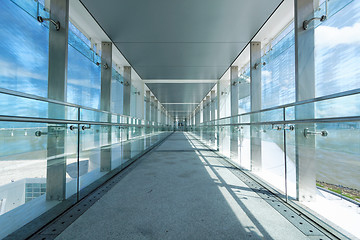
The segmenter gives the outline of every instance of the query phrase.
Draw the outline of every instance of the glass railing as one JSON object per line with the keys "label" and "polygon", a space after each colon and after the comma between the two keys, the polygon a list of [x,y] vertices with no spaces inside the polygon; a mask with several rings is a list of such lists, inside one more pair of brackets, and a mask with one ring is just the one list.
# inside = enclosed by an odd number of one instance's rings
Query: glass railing
{"label": "glass railing", "polygon": [[171,126],[149,122],[144,120],[83,107],[72,104],[64,103],[11,91],[0,89],[0,106],[1,110],[0,123],[0,240],[54,207],[65,210],[69,205],[74,204],[106,180],[127,166],[142,154],[161,141],[173,131]]}
{"label": "glass railing", "polygon": [[360,124],[360,89],[346,92],[258,111],[212,121],[189,127],[194,135],[205,144],[214,149],[218,149],[220,154],[226,157],[237,166],[266,185],[284,200],[307,209],[311,215],[322,216],[327,226],[343,229],[345,233],[360,238],[360,233],[355,223],[360,219],[359,209],[360,205]]}

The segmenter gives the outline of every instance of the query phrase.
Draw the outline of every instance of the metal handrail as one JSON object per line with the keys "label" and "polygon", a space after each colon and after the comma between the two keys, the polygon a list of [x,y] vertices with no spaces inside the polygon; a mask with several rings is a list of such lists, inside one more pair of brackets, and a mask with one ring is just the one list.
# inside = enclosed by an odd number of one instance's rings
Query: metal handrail
{"label": "metal handrail", "polygon": [[360,116],[357,116],[353,117],[328,118],[314,119],[310,119],[290,120],[278,121],[258,122],[237,123],[220,124],[204,125],[192,125],[192,127],[209,127],[220,126],[218,127],[227,126],[239,126],[260,125],[276,125],[291,124],[312,123],[324,123],[345,122],[352,122],[356,121],[356,122],[360,121]]}
{"label": "metal handrail", "polygon": [[[261,110],[244,113],[232,116],[225,117],[214,120],[212,120],[205,123],[209,123],[223,120],[230,119],[235,117],[239,117],[253,114],[263,112],[267,112],[275,110],[287,108],[296,106],[303,105],[310,103],[314,103],[322,101],[334,99],[342,97],[345,97],[353,95],[360,94],[360,88],[356,88],[358,89],[355,89],[339,93],[332,94],[320,97],[310,99],[296,102],[282,105],[265,109],[261,109]],[[306,119],[308,120],[312,120],[317,121],[320,119]],[[232,125],[230,124],[225,124],[228,125]],[[270,123],[272,122],[268,122],[266,123]],[[343,118],[338,118],[341,119]],[[283,122],[285,121],[280,121]]]}
{"label": "metal handrail", "polygon": [[153,128],[162,127],[168,127],[172,125],[157,125],[135,124],[124,123],[102,122],[92,121],[70,120],[63,119],[41,118],[34,117],[12,116],[8,116],[0,115],[0,122],[4,121],[11,122],[25,122],[42,123],[63,124],[67,124],[96,125],[118,126],[133,127],[155,127]]}
{"label": "metal handrail", "polygon": [[3,88],[0,88],[0,93],[13,96],[25,98],[33,100],[35,100],[50,103],[76,108],[93,111],[96,112],[110,114],[110,115],[123,117],[130,118],[138,120],[146,120],[144,119],[138,118],[120,114],[114,113],[107,111],[97,109],[66,102],[58,101],[59,100],[50,99],[43,97],[25,93],[20,92]]}
{"label": "metal handrail", "polygon": [[157,127],[172,126],[167,124],[157,123],[140,118],[119,114],[101,110],[79,105],[47,98],[30,94],[20,92],[8,89],[0,88],[0,94],[4,94],[43,102],[48,103],[57,104],[62,106],[71,107],[75,108],[79,110],[80,109],[87,110],[95,112],[109,114],[109,116],[113,116],[127,118],[125,119],[131,120],[144,121],[145,124],[140,124],[118,123],[109,122],[91,121],[83,121],[79,120],[79,115],[78,120],[58,119],[48,118],[30,117],[22,116],[0,115],[0,121],[7,121],[30,122],[47,123],[70,124],[94,124],[98,125],[133,126],[137,126],[141,127],[142,126],[146,127],[150,126]]}

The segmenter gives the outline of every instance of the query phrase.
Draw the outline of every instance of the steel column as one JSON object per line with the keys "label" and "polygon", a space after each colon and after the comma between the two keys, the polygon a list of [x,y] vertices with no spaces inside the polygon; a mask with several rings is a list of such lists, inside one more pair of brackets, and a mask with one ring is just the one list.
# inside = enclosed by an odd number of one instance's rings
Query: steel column
{"label": "steel column", "polygon": [[151,121],[151,95],[150,91],[146,91],[146,107],[145,105],[146,110],[146,114],[145,118],[146,122],[145,124],[147,125],[145,134],[149,134],[151,129],[150,128],[149,124]]}
{"label": "steel column", "polygon": [[123,114],[127,116],[130,116],[131,110],[131,83],[132,85],[131,78],[131,67],[129,66],[124,66],[124,79],[123,98]]}
{"label": "steel column", "polygon": [[[262,67],[261,60],[261,42],[250,42],[250,74],[251,78],[250,89],[251,107],[251,111],[256,111],[261,110],[261,65]],[[262,166],[261,157],[262,159],[261,150],[261,126],[255,125],[251,125],[251,167],[252,171],[260,171]],[[251,122],[256,122],[260,121],[259,114],[253,114],[251,117]]]}
{"label": "steel column", "polygon": [[[295,0],[295,57],[295,75],[296,101],[300,101],[315,98],[315,82],[314,37],[314,28],[310,27],[306,30],[303,29],[303,22],[313,17],[314,15],[314,0]],[[309,201],[314,200],[316,193],[316,176],[315,141],[315,137],[314,135],[307,137],[304,136],[304,129],[307,128],[311,130],[315,130],[315,124],[298,124],[295,129],[296,147],[297,199],[300,201]],[[295,119],[310,119],[314,118],[314,104],[307,104],[303,106],[296,106],[295,111]]]}
{"label": "steel column", "polygon": [[[124,66],[124,72],[123,79],[124,77],[123,97],[123,114],[127,116],[130,116],[131,110],[131,84],[132,86],[131,77],[131,67],[129,66]],[[130,159],[131,157],[131,142],[129,141],[130,135],[130,129],[126,126],[123,130],[123,134],[125,142],[123,142],[123,159]],[[129,120],[128,118],[127,123],[130,123]]]}
{"label": "steel column", "polygon": [[[216,103],[217,114],[216,119],[220,119],[220,94],[221,96],[220,91],[220,80],[218,80],[217,84],[216,88],[217,86],[217,105]],[[216,146],[218,152],[220,149],[220,128],[218,125],[216,128]]]}
{"label": "steel column", "polygon": [[[48,78],[48,98],[64,102],[66,102],[67,90],[68,49],[68,38],[69,6],[69,0],[50,0],[50,18],[60,23],[60,29],[57,31],[51,23],[49,27],[49,55]],[[46,189],[46,200],[64,200],[66,197],[66,159],[65,155],[66,141],[66,125],[62,126],[48,124],[47,149],[47,166]],[[66,118],[66,107],[53,108],[49,107],[48,114],[49,118]]]}
{"label": "steel column", "polygon": [[[111,85],[112,75],[112,42],[102,42],[101,47],[102,51],[101,52],[101,90],[100,109],[106,111],[111,111],[111,89],[112,83]],[[100,172],[110,171],[111,169],[111,126],[102,126],[101,129],[104,130],[100,133],[102,134],[100,143],[101,147],[100,158]],[[111,116],[109,115],[107,120],[111,123]]]}
{"label": "steel column", "polygon": [[[210,94],[210,121],[212,121],[216,119],[215,113],[216,105],[216,94],[214,90],[212,90]],[[211,134],[210,140],[212,145],[214,145],[216,144],[216,140],[215,131],[216,128],[212,126],[210,134]],[[214,123],[215,122],[211,123],[214,124]]]}
{"label": "steel column", "polygon": [[[238,115],[238,104],[239,100],[238,85],[238,67],[233,65],[230,69],[230,88],[231,110],[231,116],[234,116]],[[238,163],[239,163],[239,153],[238,149],[239,147],[239,143],[238,139],[239,133],[238,128],[234,126],[231,126],[230,130],[231,134],[230,139],[230,156],[232,160]],[[232,124],[237,123],[237,120],[233,117],[231,117],[231,122]]]}

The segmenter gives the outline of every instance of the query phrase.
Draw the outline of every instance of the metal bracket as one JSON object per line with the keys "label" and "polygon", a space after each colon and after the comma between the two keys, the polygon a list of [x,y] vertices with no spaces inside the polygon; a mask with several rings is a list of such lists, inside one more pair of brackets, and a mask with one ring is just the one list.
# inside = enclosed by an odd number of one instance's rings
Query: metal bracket
{"label": "metal bracket", "polygon": [[319,132],[315,132],[311,131],[307,128],[305,128],[304,131],[304,135],[306,138],[310,135],[322,135],[320,136],[324,137],[328,136],[328,132],[325,130],[323,130]]}
{"label": "metal bracket", "polygon": [[44,18],[40,16],[37,16],[37,20],[41,23],[45,22],[43,21],[48,21],[52,23],[55,27],[58,32],[60,29],[60,22],[58,21],[56,21],[50,18]]}
{"label": "metal bracket", "polygon": [[261,65],[265,66],[266,64],[266,62],[262,62],[264,63],[257,63],[254,65],[254,69],[256,69]]}
{"label": "metal bracket", "polygon": [[50,127],[49,125],[48,130],[49,128],[49,132],[42,132],[41,130],[35,131],[35,135],[36,137],[40,137],[44,135],[53,135],[58,136],[58,133],[65,130],[65,127],[59,126],[52,126]]}
{"label": "metal bracket", "polygon": [[244,128],[241,126],[240,127],[236,126],[235,128],[234,126],[234,133],[235,131],[235,130],[240,131]]}
{"label": "metal bracket", "polygon": [[295,126],[293,125],[284,125],[284,130],[288,130],[291,131],[295,130]]}
{"label": "metal bracket", "polygon": [[35,131],[35,136],[38,137],[42,136],[43,135],[47,135],[48,133],[47,132],[43,132],[39,130],[37,131]]}
{"label": "metal bracket", "polygon": [[84,125],[81,127],[82,130],[91,129],[91,126],[90,123],[88,127]]}
{"label": "metal bracket", "polygon": [[279,131],[283,129],[283,127],[279,125],[272,125],[272,129],[274,130],[278,130]]}
{"label": "metal bracket", "polygon": [[304,21],[303,24],[303,29],[306,30],[307,30],[310,23],[315,20],[320,20],[320,22],[323,22],[327,20],[328,14],[328,0],[325,0],[325,15],[323,15],[320,17],[314,17],[310,19]]}
{"label": "metal bracket", "polygon": [[306,30],[308,29],[308,25],[313,21],[316,20],[320,20],[320,22],[322,22],[326,20],[327,18],[327,16],[325,15],[320,16],[322,17],[314,17],[308,20],[305,20],[303,23],[303,29]]}
{"label": "metal bracket", "polygon": [[68,128],[73,131],[73,130],[78,129],[78,127],[74,125],[72,125]]}

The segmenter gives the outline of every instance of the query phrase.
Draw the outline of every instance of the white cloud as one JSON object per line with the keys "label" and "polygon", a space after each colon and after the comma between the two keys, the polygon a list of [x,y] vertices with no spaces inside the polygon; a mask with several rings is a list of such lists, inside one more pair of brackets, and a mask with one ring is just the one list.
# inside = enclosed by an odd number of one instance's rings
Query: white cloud
{"label": "white cloud", "polygon": [[20,67],[0,59],[0,67],[1,65],[0,72],[0,77],[13,78],[30,78],[40,80],[47,81],[47,76],[45,76],[41,74],[30,72]]}
{"label": "white cloud", "polygon": [[101,86],[97,84],[93,83],[92,83],[90,79],[82,79],[68,78],[67,82],[71,84],[80,86],[84,86],[96,89],[101,89]]}
{"label": "white cloud", "polygon": [[272,72],[267,70],[262,70],[261,75],[262,73],[262,77],[267,77],[271,78],[272,76]]}
{"label": "white cloud", "polygon": [[352,26],[348,27],[339,28],[327,26],[319,26],[316,30],[316,37],[315,42],[316,40],[316,46],[327,47],[335,47],[336,45],[345,44],[360,44],[360,23],[357,23]]}

